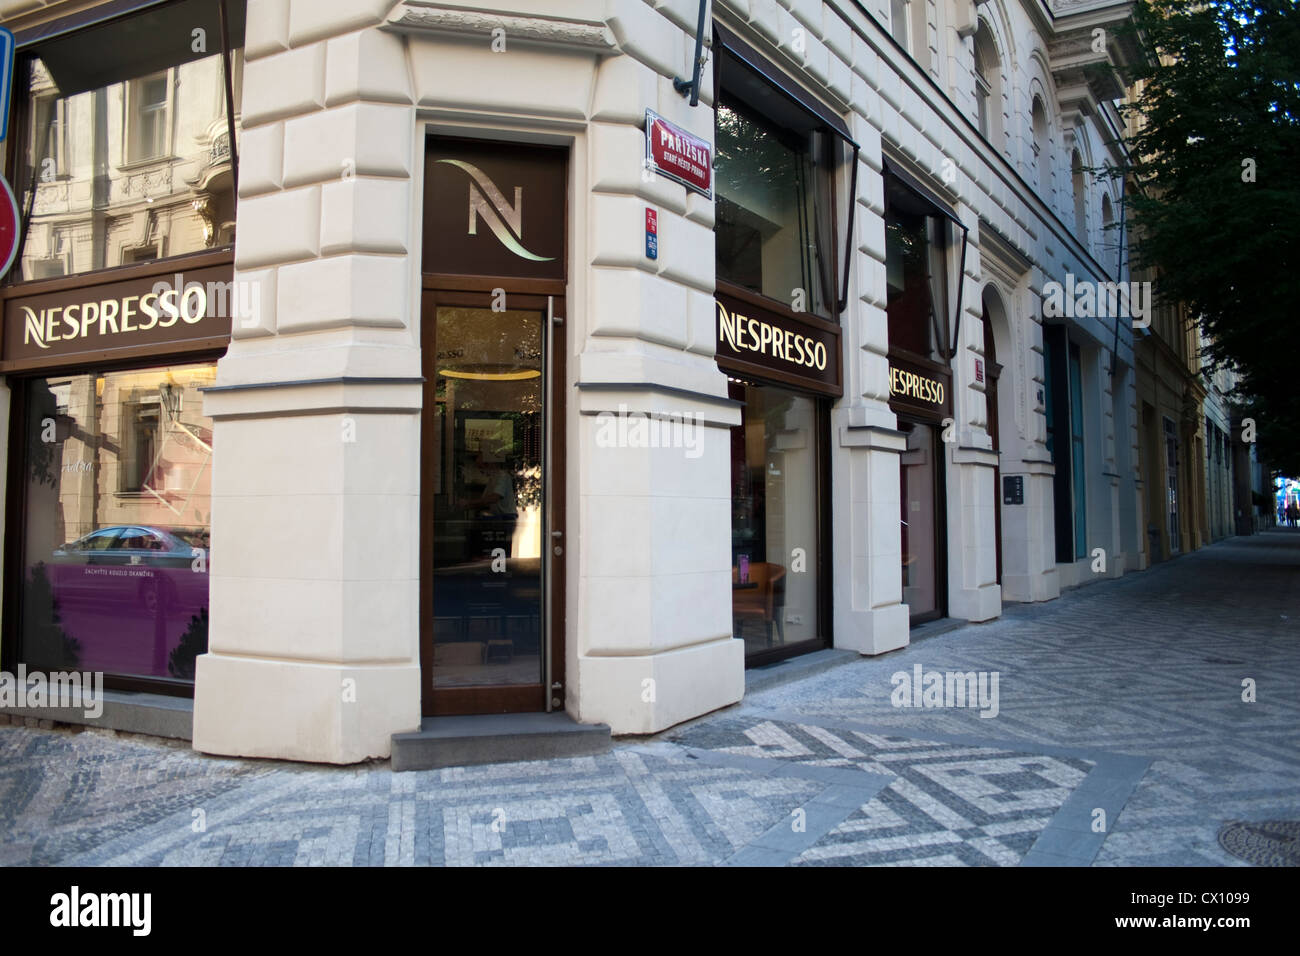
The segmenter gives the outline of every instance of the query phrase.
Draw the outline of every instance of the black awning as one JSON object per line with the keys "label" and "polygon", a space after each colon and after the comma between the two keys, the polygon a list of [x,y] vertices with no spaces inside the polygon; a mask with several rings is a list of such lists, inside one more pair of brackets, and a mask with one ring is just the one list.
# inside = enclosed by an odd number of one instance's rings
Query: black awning
{"label": "black awning", "polygon": [[[715,22],[714,31],[715,77],[717,60],[724,53],[783,94],[789,101],[840,137],[856,150],[859,146],[853,139],[843,118],[827,107],[796,83],[792,82],[774,63],[725,27]],[[727,73],[727,80],[730,84],[735,78]]]}
{"label": "black awning", "polygon": [[15,32],[15,46],[19,49],[121,16],[136,12],[159,4],[167,0],[110,0],[108,2],[39,24],[28,29]]}
{"label": "black awning", "polygon": [[[16,46],[29,49],[40,57],[60,93],[64,97],[157,72],[193,60],[222,52],[219,0],[183,0],[163,3],[158,0],[118,0],[32,28],[15,35]],[[243,46],[244,2],[230,3],[232,48]],[[193,31],[201,27],[207,34],[202,50],[194,50]]]}
{"label": "black awning", "polygon": [[882,157],[885,176],[892,176],[911,192],[933,213],[949,220],[966,233],[967,228],[952,208],[931,190],[914,177],[905,171],[896,163],[890,161],[888,157]]}

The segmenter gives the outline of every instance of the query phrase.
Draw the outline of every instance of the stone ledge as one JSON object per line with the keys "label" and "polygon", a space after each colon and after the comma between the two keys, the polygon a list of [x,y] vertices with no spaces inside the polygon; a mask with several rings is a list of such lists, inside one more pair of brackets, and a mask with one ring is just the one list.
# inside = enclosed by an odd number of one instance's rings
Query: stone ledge
{"label": "stone ledge", "polygon": [[96,717],[87,716],[82,707],[0,707],[0,714],[10,717],[17,723],[23,718],[77,725],[184,740],[192,740],[193,699],[154,694],[111,691],[104,691],[102,695],[102,713]]}
{"label": "stone ledge", "polygon": [[840,666],[861,660],[861,654],[855,651],[832,648],[824,649],[790,658],[772,664],[745,670],[745,689],[747,694],[791,683]]}

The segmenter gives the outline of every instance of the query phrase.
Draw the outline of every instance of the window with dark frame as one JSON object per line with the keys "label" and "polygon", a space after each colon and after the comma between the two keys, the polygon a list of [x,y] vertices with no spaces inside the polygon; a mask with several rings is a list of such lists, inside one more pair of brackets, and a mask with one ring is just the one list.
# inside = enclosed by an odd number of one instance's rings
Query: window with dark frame
{"label": "window with dark frame", "polygon": [[722,87],[715,113],[716,257],[717,279],[766,296],[788,308],[837,322],[837,255],[834,176],[843,142],[802,110],[787,104],[780,95],[742,65],[734,61],[721,67]]}
{"label": "window with dark frame", "polygon": [[948,221],[895,177],[887,177],[885,221],[886,239],[887,316],[890,348],[902,350],[924,359],[945,362],[949,334],[947,280]]}

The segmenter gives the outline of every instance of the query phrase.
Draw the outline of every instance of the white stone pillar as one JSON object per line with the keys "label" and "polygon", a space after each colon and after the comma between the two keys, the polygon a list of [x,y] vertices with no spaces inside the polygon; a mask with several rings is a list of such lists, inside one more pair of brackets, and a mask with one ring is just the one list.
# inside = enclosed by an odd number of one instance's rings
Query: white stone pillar
{"label": "white stone pillar", "polygon": [[420,358],[414,268],[408,257],[419,221],[410,180],[419,153],[402,39],[373,29],[391,5],[387,0],[250,0],[246,37],[235,280],[253,285],[259,307],[234,323],[233,340],[204,406],[214,423],[210,652],[197,659],[194,747],[205,752],[344,763],[388,755],[391,734],[419,726],[418,599]]}
{"label": "white stone pillar", "polygon": [[1042,332],[1034,287],[1041,288],[1041,280],[1026,279],[1007,304],[1013,343],[999,391],[1011,388],[1016,430],[1004,427],[1000,433],[1002,477],[1021,476],[1024,482],[1024,504],[1002,506],[1003,560],[1002,593],[1004,600],[1024,602],[1052,600],[1061,594],[1055,558],[1054,491],[1054,466],[1046,447],[1045,377]]}
{"label": "white stone pillar", "polygon": [[[983,329],[977,230],[968,243],[960,311],[960,337],[952,365],[952,425],[941,447],[946,471],[948,616],[973,621],[986,621],[1001,614],[1001,590],[996,580],[996,542],[994,470],[998,462],[988,430],[987,381],[977,383],[973,368],[977,359],[983,360]],[[954,262],[954,273],[963,268],[961,261]]]}
{"label": "white stone pillar", "polygon": [[[727,398],[727,380],[716,364],[714,204],[644,167],[644,116],[647,108],[710,142],[715,140],[711,66],[704,69],[700,104],[694,109],[673,89],[672,76],[689,76],[695,17],[626,0],[610,6],[609,23],[621,52],[597,64],[588,135],[575,146],[573,161],[582,171],[574,200],[588,226],[572,247],[592,266],[583,276],[576,317],[567,333],[577,354],[571,364],[577,415],[570,416],[570,623],[568,641],[568,711],[583,722],[607,722],[615,733],[650,733],[740,700],[744,690],[744,645],[732,636],[730,569],[730,428],[740,422],[740,409]],[[610,439],[609,424],[647,414],[678,416],[691,423],[694,444],[651,447]],[[658,215],[659,259],[645,257],[644,216],[648,206]]]}
{"label": "white stone pillar", "polygon": [[832,516],[834,647],[876,655],[906,646],[909,640],[909,612],[902,600],[900,512],[900,456],[907,444],[889,407],[888,324],[886,313],[884,199],[879,131],[860,112],[853,117],[851,130],[861,146],[850,304],[843,317],[844,396],[831,414]]}

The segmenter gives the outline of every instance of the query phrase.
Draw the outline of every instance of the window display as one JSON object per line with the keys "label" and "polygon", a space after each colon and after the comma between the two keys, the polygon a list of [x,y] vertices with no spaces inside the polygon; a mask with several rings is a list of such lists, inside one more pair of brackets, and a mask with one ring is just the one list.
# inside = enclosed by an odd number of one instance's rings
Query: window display
{"label": "window display", "polygon": [[212,427],[202,412],[201,389],[215,382],[215,365],[196,364],[138,370],[61,374],[30,380],[25,385],[25,503],[19,640],[23,660],[31,669],[101,671],[107,674],[192,681],[195,659],[207,647],[211,499]]}
{"label": "window display", "polygon": [[818,497],[819,477],[818,400],[779,387],[732,382],[730,396],[745,402],[742,424],[732,429],[732,574],[734,634],[745,641],[748,655],[817,639],[819,635],[819,532]]}

